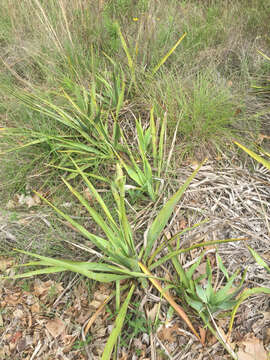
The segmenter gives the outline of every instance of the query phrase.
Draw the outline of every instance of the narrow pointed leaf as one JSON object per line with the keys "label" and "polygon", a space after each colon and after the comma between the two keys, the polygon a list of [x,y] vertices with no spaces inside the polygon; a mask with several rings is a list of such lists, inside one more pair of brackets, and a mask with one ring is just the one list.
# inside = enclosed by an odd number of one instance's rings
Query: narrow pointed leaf
{"label": "narrow pointed leaf", "polygon": [[192,174],[180,188],[167,202],[160,211],[151,225],[148,231],[147,236],[147,243],[143,259],[146,261],[150,254],[152,250],[154,243],[159,237],[164,229],[177,204],[185,191],[189,185],[196,175],[203,163],[192,173]]}
{"label": "narrow pointed leaf", "polygon": [[129,291],[129,292],[122,306],[121,307],[116,319],[113,330],[112,330],[108,340],[105,347],[101,360],[110,360],[113,349],[122,330],[126,316],[126,315],[131,298],[135,289],[135,285],[133,284]]}
{"label": "narrow pointed leaf", "polygon": [[270,161],[268,161],[262,157],[251,150],[247,148],[243,145],[235,141],[233,142],[238,146],[253,158],[258,162],[262,164],[265,167],[270,170]]}
{"label": "narrow pointed leaf", "polygon": [[257,252],[250,247],[248,245],[248,248],[251,254],[254,258],[258,264],[259,265],[263,267],[270,273],[270,268],[262,258],[261,258]]}
{"label": "narrow pointed leaf", "polygon": [[252,295],[254,295],[262,293],[270,295],[270,288],[262,287],[254,287],[256,288],[248,289],[243,291],[234,308],[232,312],[229,326],[228,337],[229,337],[232,330],[234,319],[237,311],[242,302]]}
{"label": "narrow pointed leaf", "polygon": [[153,76],[166,61],[168,58],[175,50],[184,38],[186,35],[186,33],[184,33],[179,39],[176,43],[170,50],[161,60],[154,68],[152,71]]}

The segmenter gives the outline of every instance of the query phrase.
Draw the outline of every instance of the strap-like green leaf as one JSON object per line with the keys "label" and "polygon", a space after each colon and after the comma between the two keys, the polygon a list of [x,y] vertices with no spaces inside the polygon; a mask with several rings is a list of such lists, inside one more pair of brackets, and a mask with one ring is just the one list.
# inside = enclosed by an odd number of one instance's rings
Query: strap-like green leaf
{"label": "strap-like green leaf", "polygon": [[154,243],[159,237],[164,229],[168,221],[181,197],[189,185],[196,175],[203,163],[192,173],[192,174],[180,188],[167,202],[163,207],[156,217],[149,229],[147,235],[147,242],[143,259],[145,263],[152,250]]}
{"label": "strap-like green leaf", "polygon": [[235,144],[241,148],[248,154],[258,162],[260,163],[268,169],[270,170],[270,161],[268,161],[251,150],[247,148],[241,144],[235,141],[234,142]]}
{"label": "strap-like green leaf", "polygon": [[259,265],[263,267],[270,273],[270,268],[263,259],[259,256],[257,252],[250,247],[248,245],[248,248],[251,254],[254,258],[258,264]]}
{"label": "strap-like green leaf", "polygon": [[[87,277],[96,281],[105,282],[110,282],[118,280],[130,278],[130,275],[113,274],[101,273],[97,273],[89,270],[77,263],[72,263],[69,261],[55,259],[39,255],[21,250],[15,250],[25,254],[39,259],[45,264],[49,267],[53,267],[57,272],[61,271],[60,268],[63,268],[63,271],[69,271],[81,274]],[[44,273],[50,272],[47,268],[43,269]],[[42,269],[40,269],[36,274],[42,274]],[[23,277],[32,276],[25,273]]]}
{"label": "strap-like green leaf", "polygon": [[234,308],[232,312],[232,313],[229,326],[229,335],[231,332],[235,316],[238,309],[242,302],[250,296],[262,293],[270,295],[270,288],[262,287],[256,287],[254,288],[245,290],[241,295]]}
{"label": "strap-like green leaf", "polygon": [[178,45],[179,45],[186,35],[186,33],[184,33],[179,39],[176,43],[169,51],[160,61],[154,68],[152,71],[153,76],[166,61],[170,55],[174,52]]}
{"label": "strap-like green leaf", "polygon": [[110,360],[113,349],[121,332],[124,322],[129,304],[132,296],[135,289],[135,285],[133,284],[120,310],[115,322],[114,327],[110,335],[105,347],[101,360]]}

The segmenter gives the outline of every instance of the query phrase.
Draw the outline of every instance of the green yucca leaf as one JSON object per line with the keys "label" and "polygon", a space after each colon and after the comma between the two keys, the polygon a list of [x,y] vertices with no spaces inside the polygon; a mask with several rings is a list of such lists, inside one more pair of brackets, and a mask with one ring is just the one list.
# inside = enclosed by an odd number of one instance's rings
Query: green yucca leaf
{"label": "green yucca leaf", "polygon": [[201,261],[205,254],[205,250],[199,257],[197,261],[185,272],[186,274],[186,276],[189,281],[191,280],[194,273],[198,267],[200,265]]}
{"label": "green yucca leaf", "polygon": [[205,161],[192,173],[192,174],[180,188],[166,203],[158,214],[148,230],[147,237],[147,244],[145,249],[143,258],[144,262],[147,260],[151,253],[154,243],[158,239],[165,227],[169,219],[173,212],[176,205],[179,201],[186,189],[194,178],[201,167]]}
{"label": "green yucca leaf", "polygon": [[228,295],[229,292],[233,285],[234,280],[235,280],[239,273],[239,271],[237,271],[230,277],[225,286],[220,289],[215,295],[215,303],[219,303],[223,301]]}
{"label": "green yucca leaf", "polygon": [[193,299],[193,298],[189,296],[185,293],[184,295],[186,300],[188,304],[200,314],[203,310],[204,309],[204,305],[201,301]]}
{"label": "green yucca leaf", "polygon": [[153,264],[150,265],[148,269],[152,270],[161,265],[175,256],[176,256],[182,253],[188,252],[194,249],[202,247],[231,242],[240,241],[244,241],[249,239],[247,238],[232,238],[230,239],[218,240],[206,242],[201,243],[193,245],[191,247],[183,249],[179,249],[174,251],[172,251],[168,254],[164,256],[158,260]]}
{"label": "green yucca leaf", "polygon": [[[63,268],[65,271],[69,271],[81,274],[93,280],[103,282],[109,282],[117,280],[124,279],[131,277],[130,275],[108,274],[104,274],[91,271],[87,269],[79,263],[72,263],[69,261],[61,260],[50,258],[21,250],[15,250],[19,252],[40,259],[43,263],[48,265],[47,266],[56,268],[56,272],[60,271],[59,268]],[[26,273],[18,275],[18,277],[25,277],[32,276],[34,272],[30,272],[31,276]],[[46,267],[44,274],[50,272]],[[36,274],[42,274],[42,269],[40,269],[38,273]]]}
{"label": "green yucca leaf", "polygon": [[229,275],[227,270],[224,265],[222,260],[219,254],[218,253],[216,254],[217,262],[218,266],[221,271],[222,271],[225,276],[228,281],[229,279]]}
{"label": "green yucca leaf", "polygon": [[71,160],[79,174],[81,175],[87,186],[90,191],[101,207],[105,214],[107,219],[110,221],[111,227],[112,225],[115,231],[117,229],[117,225],[114,220],[108,208],[102,198],[99,194],[86,175],[80,168],[72,158]]}
{"label": "green yucca leaf", "polygon": [[64,267],[58,266],[49,266],[49,267],[31,271],[28,271],[20,274],[14,275],[13,274],[12,279],[18,279],[30,277],[47,274],[49,274],[61,272],[67,271],[68,270]]}
{"label": "green yucca leaf", "polygon": [[131,72],[132,78],[133,83],[135,80],[135,68],[134,63],[130,54],[128,47],[120,29],[120,26],[116,23],[118,34],[120,38],[122,46],[126,54],[128,62],[128,65]]}
{"label": "green yucca leaf", "polygon": [[[87,158],[86,160],[86,164],[84,165],[80,165],[81,170],[82,170],[87,178],[90,177],[91,177],[97,180],[110,184],[110,183],[109,179],[92,173],[86,173],[83,171],[87,169],[90,167],[89,162],[90,161],[95,159],[93,158]],[[76,175],[80,174],[78,170],[76,169],[68,168],[63,166],[59,166],[51,164],[47,164],[47,166],[72,173],[71,175],[66,178],[69,180],[74,178],[74,174]],[[81,161],[79,160],[77,160],[76,163],[76,164]]]}
{"label": "green yucca leaf", "polygon": [[109,249],[111,249],[110,243],[106,240],[102,238],[91,233],[80,224],[73,219],[68,215],[64,213],[45,198],[37,192],[34,191],[43,201],[53,208],[56,212],[57,213],[66,220],[84,236],[92,242],[100,249],[106,253],[107,253]]}
{"label": "green yucca leaf", "polygon": [[158,165],[157,152],[157,139],[156,126],[154,118],[154,108],[152,107],[150,111],[150,125],[152,144],[152,153],[154,162],[154,166],[156,169]]}
{"label": "green yucca leaf", "polygon": [[248,289],[244,290],[237,301],[233,310],[232,311],[229,327],[229,329],[228,333],[229,333],[228,337],[229,337],[232,329],[235,316],[237,311],[239,307],[242,303],[244,301],[249,297],[253,295],[256,295],[262,293],[270,295],[270,288],[262,287],[254,287],[256,288]]}
{"label": "green yucca leaf", "polygon": [[66,185],[72,194],[75,195],[80,202],[89,213],[93,219],[105,233],[110,242],[111,247],[115,250],[117,250],[122,249],[122,250],[127,257],[128,255],[128,249],[123,245],[125,245],[118,236],[120,236],[114,231],[117,229],[113,229],[109,227],[103,219],[97,212],[94,208],[92,208],[83,196],[69,184],[66,180],[62,178],[63,181]]}
{"label": "green yucca leaf", "polygon": [[251,248],[252,247],[247,246],[249,251],[250,251],[251,254],[254,258],[258,265],[259,265],[263,267],[270,273],[270,268],[264,260],[259,255],[256,251]]}
{"label": "green yucca leaf", "polygon": [[182,41],[187,34],[185,32],[179,39],[176,43],[169,51],[161,60],[154,68],[152,71],[152,75],[154,75],[159,69],[166,61],[168,58],[175,50]]}
{"label": "green yucca leaf", "polygon": [[141,123],[140,118],[138,121],[136,118],[136,127],[137,133],[138,145],[141,156],[142,157],[146,156],[145,155],[146,149],[147,151],[145,137],[143,129]]}
{"label": "green yucca leaf", "polygon": [[116,98],[117,103],[116,108],[116,120],[118,120],[118,117],[124,101],[125,89],[125,82],[123,77],[122,83],[121,90],[119,94],[117,94],[117,100]]}
{"label": "green yucca leaf", "polygon": [[201,300],[204,303],[208,303],[209,299],[208,299],[206,291],[199,285],[197,284],[195,284],[196,292],[198,296]]}
{"label": "green yucca leaf", "polygon": [[43,143],[48,141],[48,138],[46,137],[42,138],[42,136],[40,139],[36,140],[34,140],[25,144],[15,147],[12,148],[4,151],[2,152],[0,152],[0,156],[1,155],[7,154],[14,151],[20,150],[27,147],[34,145]]}
{"label": "green yucca leaf", "polygon": [[[186,234],[184,233],[188,232],[209,221],[208,219],[203,220],[203,221],[196,224],[191,227],[188,227],[181,231],[180,231],[173,236],[173,237],[168,240],[162,242],[153,253],[149,259],[148,264],[151,265],[156,255],[161,252],[164,247],[166,247],[166,245],[170,246],[170,242],[171,243],[174,242],[177,238],[179,239],[181,235]],[[172,250],[172,248],[170,247],[171,252]]]}
{"label": "green yucca leaf", "polygon": [[264,166],[270,170],[270,161],[268,161],[257,154],[251,150],[247,148],[241,144],[235,141],[233,142],[238,146],[253,158],[258,162],[260,163]]}
{"label": "green yucca leaf", "polygon": [[160,177],[163,164],[164,164],[164,146],[165,138],[167,123],[167,115],[165,112],[161,126],[160,134],[159,136],[158,155],[158,172],[157,176]]}
{"label": "green yucca leaf", "polygon": [[141,187],[143,187],[145,185],[146,179],[143,172],[142,171],[137,164],[130,165],[119,156],[119,159],[121,164],[124,168],[131,179],[132,179]]}
{"label": "green yucca leaf", "polygon": [[[127,218],[125,207],[125,176],[124,176],[120,165],[118,164],[117,163],[116,170],[116,175],[115,184],[117,188],[112,183],[112,189],[114,196],[117,201],[118,207],[118,213],[119,219],[124,236],[125,242],[128,247],[133,255],[137,254],[136,253],[135,245],[133,241],[133,237],[131,228]],[[120,197],[119,195],[118,197],[118,190],[119,192]]]}
{"label": "green yucca leaf", "polygon": [[128,294],[123,304],[120,309],[119,314],[118,314],[115,322],[114,327],[110,335],[105,347],[101,360],[110,360],[113,349],[122,330],[123,325],[126,317],[126,315],[131,298],[135,289],[135,285],[133,284],[130,289]]}

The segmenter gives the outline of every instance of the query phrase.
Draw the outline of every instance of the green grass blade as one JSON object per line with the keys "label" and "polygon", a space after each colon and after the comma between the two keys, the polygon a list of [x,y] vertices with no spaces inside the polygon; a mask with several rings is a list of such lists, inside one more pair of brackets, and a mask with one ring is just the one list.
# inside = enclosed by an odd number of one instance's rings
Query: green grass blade
{"label": "green grass blade", "polygon": [[164,229],[169,219],[173,212],[176,205],[185,191],[200,169],[204,162],[192,173],[192,174],[180,188],[166,203],[158,214],[153,222],[150,227],[147,234],[147,242],[143,258],[145,263],[150,254],[152,250],[154,243],[159,237]]}
{"label": "green grass blade", "polygon": [[263,57],[269,61],[270,61],[270,56],[269,58],[266,54],[259,50],[256,51],[263,56]]}
{"label": "green grass blade", "polygon": [[124,323],[126,315],[131,298],[135,289],[135,285],[133,284],[130,289],[128,294],[122,306],[121,307],[118,315],[115,322],[114,327],[110,335],[105,347],[101,360],[110,360],[113,349],[122,330]]}
{"label": "green grass blade", "polygon": [[152,75],[154,75],[159,69],[166,61],[168,58],[175,50],[182,41],[187,34],[185,32],[179,39],[176,43],[170,50],[161,60],[154,68],[152,71]]}

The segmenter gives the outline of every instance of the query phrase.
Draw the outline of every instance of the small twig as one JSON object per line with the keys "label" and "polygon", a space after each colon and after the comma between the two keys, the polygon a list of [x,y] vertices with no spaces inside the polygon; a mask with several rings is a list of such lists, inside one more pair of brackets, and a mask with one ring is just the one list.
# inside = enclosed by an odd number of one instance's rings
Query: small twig
{"label": "small twig", "polygon": [[42,345],[41,341],[39,339],[39,341],[30,359],[31,360],[33,360],[35,358],[39,351]]}
{"label": "small twig", "polygon": [[53,304],[53,308],[54,307],[58,304],[61,299],[65,294],[79,279],[78,278],[79,276],[80,275],[76,274],[63,291],[58,297]]}

